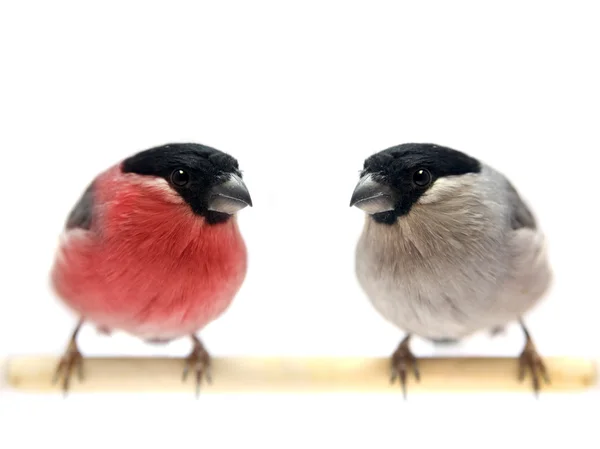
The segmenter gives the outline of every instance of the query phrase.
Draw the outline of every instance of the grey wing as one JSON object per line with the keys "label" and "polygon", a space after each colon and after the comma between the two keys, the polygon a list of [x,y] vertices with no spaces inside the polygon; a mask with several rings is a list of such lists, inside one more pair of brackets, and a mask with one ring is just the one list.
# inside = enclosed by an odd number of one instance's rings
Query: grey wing
{"label": "grey wing", "polygon": [[536,229],[537,225],[535,217],[529,208],[522,199],[517,191],[511,183],[507,179],[508,200],[511,206],[511,226],[513,230],[524,228]]}
{"label": "grey wing", "polygon": [[537,225],[536,220],[532,212],[519,195],[513,185],[508,182],[508,198],[510,203],[512,235],[509,246],[512,260],[511,267],[511,273],[504,287],[502,297],[498,304],[503,309],[497,313],[512,313],[514,318],[522,316],[528,311],[542,298],[552,282],[552,272],[548,257],[545,237]]}
{"label": "grey wing", "polygon": [[88,230],[91,228],[94,202],[94,183],[92,182],[83,193],[76,204],[71,211],[67,219],[65,228],[68,230],[78,228]]}

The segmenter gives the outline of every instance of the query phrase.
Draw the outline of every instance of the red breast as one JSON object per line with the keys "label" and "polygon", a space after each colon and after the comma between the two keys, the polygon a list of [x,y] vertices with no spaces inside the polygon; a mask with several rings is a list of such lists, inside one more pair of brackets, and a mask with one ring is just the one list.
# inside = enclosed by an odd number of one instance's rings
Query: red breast
{"label": "red breast", "polygon": [[246,248],[234,217],[223,223],[209,225],[188,206],[163,180],[122,173],[118,165],[96,178],[94,219],[90,230],[75,229],[65,232],[52,273],[52,282],[57,293],[66,304],[86,319],[101,327],[122,330],[147,339],[164,339],[173,338],[197,331],[224,312],[241,286],[245,277],[247,264]]}

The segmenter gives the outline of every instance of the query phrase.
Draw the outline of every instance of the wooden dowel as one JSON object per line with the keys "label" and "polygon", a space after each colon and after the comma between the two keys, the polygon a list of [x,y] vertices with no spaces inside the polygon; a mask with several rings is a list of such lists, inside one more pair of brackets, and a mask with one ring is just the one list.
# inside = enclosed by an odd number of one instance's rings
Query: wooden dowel
{"label": "wooden dowel", "polygon": [[[397,385],[389,385],[389,358],[219,358],[212,359],[212,384],[202,386],[203,393],[232,392],[394,392],[399,394],[401,390]],[[193,373],[189,376],[187,382],[182,382],[183,359],[175,358],[84,358],[84,381],[80,383],[75,375],[72,381],[70,391],[75,392],[194,391]],[[531,391],[531,382],[528,374],[523,384],[517,380],[517,360],[513,358],[422,358],[419,363],[421,374],[421,383],[416,383],[411,372],[408,377],[409,392],[428,391]],[[51,381],[58,358],[53,357],[16,357],[8,361],[7,377],[9,385],[19,390],[43,392],[58,392],[61,385],[52,385]],[[573,358],[546,358],[545,362],[551,379],[551,384],[542,386],[542,391],[574,391],[583,390],[597,384],[597,368],[593,360]]]}

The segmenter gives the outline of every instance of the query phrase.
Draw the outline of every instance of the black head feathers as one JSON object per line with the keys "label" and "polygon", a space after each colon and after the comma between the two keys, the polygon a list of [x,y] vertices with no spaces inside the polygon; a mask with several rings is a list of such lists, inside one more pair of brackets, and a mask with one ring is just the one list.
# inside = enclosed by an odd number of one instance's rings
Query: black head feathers
{"label": "black head feathers", "polygon": [[251,204],[250,196],[242,180],[242,176],[236,159],[228,154],[211,147],[194,143],[171,143],[146,150],[138,153],[124,160],[122,166],[123,172],[164,178],[174,190],[178,192],[189,205],[194,213],[205,217],[208,222],[212,224],[224,222],[234,213],[244,207]]}
{"label": "black head feathers", "polygon": [[375,220],[382,223],[392,224],[401,216],[407,214],[415,203],[439,177],[455,176],[480,172],[481,166],[479,161],[459,151],[450,148],[428,143],[408,143],[392,147],[374,154],[365,160],[363,168],[361,181],[357,187],[353,196],[352,203],[371,213]]}

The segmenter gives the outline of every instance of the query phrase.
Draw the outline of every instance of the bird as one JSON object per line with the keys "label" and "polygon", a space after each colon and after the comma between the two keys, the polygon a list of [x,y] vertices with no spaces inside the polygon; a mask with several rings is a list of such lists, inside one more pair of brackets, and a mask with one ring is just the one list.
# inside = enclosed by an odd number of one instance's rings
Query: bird
{"label": "bird", "polygon": [[186,359],[182,375],[185,382],[190,371],[195,371],[197,397],[203,380],[210,384],[210,357],[197,333],[227,310],[245,280],[247,268],[247,247],[238,225],[237,212],[253,204],[237,160],[229,154],[199,143],[185,142],[165,144],[139,151],[104,170],[89,183],[68,215],[60,236],[50,275],[51,286],[59,301],[79,318],[66,349],[55,370],[53,384],[62,379],[62,390],[66,394],[75,370],[83,381],[83,357],[77,344],[77,336],[83,324],[89,322],[101,332],[122,331],[149,343],[163,343],[189,336],[192,342],[192,351]]}
{"label": "bird", "polygon": [[525,345],[518,359],[517,376],[523,383],[527,369],[530,373],[534,395],[538,396],[542,382],[550,383],[546,367],[522,318],[545,298],[554,278],[549,259],[547,239],[532,210],[508,178],[490,165],[462,151],[432,143],[402,143],[366,157],[349,205],[364,211],[365,219],[355,250],[355,273],[360,287],[378,313],[406,334],[391,357],[391,383],[398,379],[406,400],[407,376],[411,371],[417,381],[421,381],[418,360],[409,348],[412,335],[440,344],[457,342],[481,331],[500,332],[510,323],[519,323],[524,333]]}

